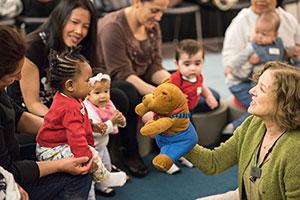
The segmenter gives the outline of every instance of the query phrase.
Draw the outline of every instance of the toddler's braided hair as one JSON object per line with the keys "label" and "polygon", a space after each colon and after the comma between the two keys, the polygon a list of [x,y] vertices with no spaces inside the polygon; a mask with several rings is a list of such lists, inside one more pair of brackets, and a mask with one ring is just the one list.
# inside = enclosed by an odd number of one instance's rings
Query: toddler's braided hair
{"label": "toddler's braided hair", "polygon": [[73,78],[79,73],[80,73],[80,64],[88,62],[84,56],[79,53],[81,48],[80,46],[69,50],[62,52],[64,53],[59,54],[54,50],[50,50],[49,59],[49,66],[48,79],[50,83],[50,86],[54,89],[61,92],[63,90],[63,86],[66,81]]}

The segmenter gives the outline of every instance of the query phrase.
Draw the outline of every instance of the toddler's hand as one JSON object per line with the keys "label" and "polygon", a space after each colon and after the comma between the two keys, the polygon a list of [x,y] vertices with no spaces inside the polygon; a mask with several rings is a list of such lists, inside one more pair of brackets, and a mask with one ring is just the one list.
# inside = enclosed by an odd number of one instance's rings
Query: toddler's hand
{"label": "toddler's hand", "polygon": [[300,56],[300,44],[296,44],[294,48],[294,57],[296,57]]}
{"label": "toddler's hand", "polygon": [[218,102],[217,101],[213,95],[209,95],[211,96],[206,97],[206,101],[209,107],[212,109],[216,108],[218,106]]}
{"label": "toddler's hand", "polygon": [[125,125],[125,118],[121,112],[117,110],[112,114],[112,116],[110,120],[112,121],[113,125]]}
{"label": "toddler's hand", "polygon": [[104,135],[105,134],[107,129],[107,125],[105,123],[101,122],[101,123],[92,124],[92,130],[95,132],[97,132],[101,134],[102,135]]}
{"label": "toddler's hand", "polygon": [[118,119],[118,123],[116,123],[122,127],[124,127],[126,124],[126,119],[121,112],[119,112],[121,116],[119,121]]}
{"label": "toddler's hand", "polygon": [[225,77],[226,77],[230,74],[232,74],[233,68],[231,66],[227,66],[226,68],[225,66],[224,73]]}
{"label": "toddler's hand", "polygon": [[260,59],[256,53],[254,53],[250,55],[248,59],[249,63],[253,65],[259,64],[261,62]]}
{"label": "toddler's hand", "polygon": [[286,50],[286,53],[287,57],[296,57],[300,56],[300,44],[295,44],[295,46],[288,48],[284,49]]}

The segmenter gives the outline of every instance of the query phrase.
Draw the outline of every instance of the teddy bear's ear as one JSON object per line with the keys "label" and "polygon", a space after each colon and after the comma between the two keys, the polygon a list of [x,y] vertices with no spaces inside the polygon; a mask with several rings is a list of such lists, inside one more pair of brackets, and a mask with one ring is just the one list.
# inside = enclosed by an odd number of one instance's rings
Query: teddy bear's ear
{"label": "teddy bear's ear", "polygon": [[164,83],[170,83],[171,81],[170,82],[170,77],[166,78],[161,82],[161,84]]}

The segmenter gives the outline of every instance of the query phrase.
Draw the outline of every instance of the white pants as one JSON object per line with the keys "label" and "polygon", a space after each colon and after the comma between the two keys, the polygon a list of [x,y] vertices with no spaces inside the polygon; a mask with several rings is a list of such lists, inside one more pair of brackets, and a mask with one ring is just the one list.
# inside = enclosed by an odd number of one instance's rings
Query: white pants
{"label": "white pants", "polygon": [[[43,160],[41,161],[48,160],[56,160],[64,158],[72,157],[74,156],[69,145],[67,144],[60,145],[52,148],[43,147],[38,144],[37,143],[36,150],[36,155],[38,160]],[[97,164],[97,169],[93,171],[93,180],[97,182],[101,182],[102,181],[108,177],[109,172],[105,167],[102,161],[101,157],[99,157],[98,153],[95,149],[94,147],[90,146],[89,147],[93,155],[93,163]]]}
{"label": "white pants", "polygon": [[[107,148],[106,146],[103,148],[99,148],[95,147],[95,148],[97,151],[100,158],[101,158],[104,165],[108,171],[111,171],[111,161],[109,153]],[[98,189],[102,188],[101,183],[95,183],[93,180],[91,187],[88,198],[88,200],[96,200],[95,190],[95,186]]]}

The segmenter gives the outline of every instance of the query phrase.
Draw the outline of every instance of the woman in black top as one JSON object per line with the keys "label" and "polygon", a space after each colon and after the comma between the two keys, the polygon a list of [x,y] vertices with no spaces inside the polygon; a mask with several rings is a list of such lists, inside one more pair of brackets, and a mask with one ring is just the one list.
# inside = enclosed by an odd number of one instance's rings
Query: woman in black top
{"label": "woman in black top", "polygon": [[[100,70],[96,54],[97,34],[97,28],[95,10],[91,0],[62,0],[52,12],[49,17],[47,22],[43,24],[35,31],[28,35],[28,47],[26,54],[25,62],[22,71],[22,80],[13,84],[12,86],[8,87],[8,93],[17,103],[25,108],[30,112],[39,116],[43,116],[47,113],[52,102],[54,92],[49,85],[47,78],[47,70],[49,65],[48,56],[52,49],[60,53],[66,49],[81,46],[81,52],[89,61],[94,73],[105,72]],[[127,127],[120,129],[120,136],[112,137],[110,147],[117,150],[122,149],[124,153],[124,160],[130,171],[136,176],[145,176],[148,172],[146,167],[138,152],[138,145],[136,137],[136,126],[137,120],[132,118],[132,107],[129,103],[129,99],[135,96],[135,90],[133,86],[124,81],[117,81],[112,83],[111,98],[118,110],[122,112],[127,120]],[[112,155],[112,160],[116,163],[116,157]]]}
{"label": "woman in black top", "polygon": [[54,91],[51,90],[47,78],[47,71],[49,64],[48,56],[51,50],[61,53],[65,50],[79,45],[83,46],[80,52],[89,60],[90,64],[93,68],[97,68],[96,48],[95,44],[97,31],[95,11],[92,3],[88,0],[62,0],[57,6],[50,15],[48,20],[35,31],[29,34],[27,38],[28,47],[26,51],[26,56],[24,65],[22,71],[23,78],[20,82],[21,93],[16,94],[18,83],[15,83],[13,87],[9,87],[9,93],[18,104],[23,105],[32,113],[43,117],[48,110],[52,102]]}
{"label": "woman in black top", "polygon": [[20,34],[13,29],[5,26],[0,26],[0,113],[0,166],[12,173],[22,192],[22,199],[37,199],[86,199],[91,185],[92,177],[89,172],[91,168],[91,163],[87,157],[62,159],[54,161],[40,161],[22,160],[19,149],[18,143],[14,136],[18,130],[27,133],[36,133],[43,121],[43,119],[27,112],[25,112],[11,99],[7,95],[4,88],[10,85],[16,80],[21,80],[21,70],[24,62],[25,50],[25,44],[23,39]]}

